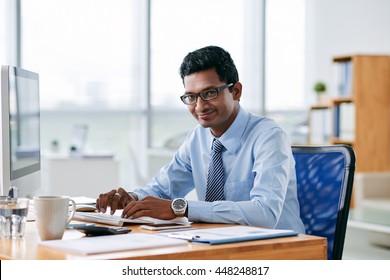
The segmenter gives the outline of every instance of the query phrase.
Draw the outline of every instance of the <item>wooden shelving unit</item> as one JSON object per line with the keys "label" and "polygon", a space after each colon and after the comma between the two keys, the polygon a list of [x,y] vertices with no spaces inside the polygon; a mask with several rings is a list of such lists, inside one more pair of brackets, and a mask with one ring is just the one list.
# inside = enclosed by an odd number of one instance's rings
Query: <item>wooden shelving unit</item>
{"label": "wooden shelving unit", "polygon": [[[345,56],[333,57],[334,67],[343,66],[344,63],[349,65],[347,76],[350,75],[345,82],[350,84],[344,85],[344,89],[348,89],[350,91],[339,94],[333,93],[329,104],[312,106],[309,111],[330,109],[332,118],[330,144],[347,144],[353,146],[356,153],[356,172],[379,171],[385,171],[390,170],[390,56],[384,55],[353,55],[349,56]],[[353,108],[352,124],[353,132],[349,135],[351,139],[345,139],[338,134],[337,125],[340,125],[342,112],[337,113],[337,109],[344,107],[344,104],[351,104]],[[309,122],[310,131],[315,124]],[[336,74],[335,79],[340,78]],[[341,81],[335,81],[336,85]]]}

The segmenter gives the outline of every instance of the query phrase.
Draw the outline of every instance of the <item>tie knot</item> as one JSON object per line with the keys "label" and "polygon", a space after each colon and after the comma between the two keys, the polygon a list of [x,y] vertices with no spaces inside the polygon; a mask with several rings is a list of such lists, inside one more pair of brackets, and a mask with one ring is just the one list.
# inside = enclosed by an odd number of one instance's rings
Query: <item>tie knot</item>
{"label": "tie knot", "polygon": [[220,153],[222,150],[224,146],[222,144],[219,140],[215,139],[214,140],[212,146],[213,151],[216,153]]}

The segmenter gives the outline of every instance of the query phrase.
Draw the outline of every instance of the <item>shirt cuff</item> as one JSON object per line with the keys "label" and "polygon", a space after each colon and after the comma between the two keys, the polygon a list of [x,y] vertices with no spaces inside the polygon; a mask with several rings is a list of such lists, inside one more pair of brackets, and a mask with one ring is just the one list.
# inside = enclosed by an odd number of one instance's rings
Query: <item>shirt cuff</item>
{"label": "shirt cuff", "polygon": [[207,222],[211,222],[212,220],[212,203],[207,202],[203,201],[187,201],[188,203],[188,217],[189,221],[195,222],[198,221]]}

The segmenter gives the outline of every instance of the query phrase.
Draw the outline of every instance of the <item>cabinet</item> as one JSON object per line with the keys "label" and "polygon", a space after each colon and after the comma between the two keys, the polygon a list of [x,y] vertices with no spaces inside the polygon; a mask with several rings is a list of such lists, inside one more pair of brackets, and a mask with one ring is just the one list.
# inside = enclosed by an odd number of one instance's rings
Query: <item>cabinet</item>
{"label": "cabinet", "polygon": [[[331,92],[332,97],[328,104],[315,105],[310,108],[309,135],[313,135],[313,131],[319,130],[318,126],[324,125],[314,119],[312,116],[318,113],[319,110],[325,110],[329,112],[330,116],[328,120],[330,128],[323,127],[322,131],[328,130],[329,137],[325,138],[327,143],[334,144],[347,144],[352,145],[356,153],[356,172],[371,171],[381,171],[390,170],[390,56],[380,55],[353,55],[349,56],[341,56],[333,58],[334,70],[335,73],[334,80],[335,85]],[[309,142],[312,144],[325,144],[323,143],[317,143],[309,136]]]}

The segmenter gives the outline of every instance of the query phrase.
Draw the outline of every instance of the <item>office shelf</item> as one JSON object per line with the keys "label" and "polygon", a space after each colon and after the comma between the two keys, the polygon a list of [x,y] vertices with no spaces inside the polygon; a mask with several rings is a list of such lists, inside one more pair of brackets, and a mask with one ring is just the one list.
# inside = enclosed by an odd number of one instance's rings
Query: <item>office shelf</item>
{"label": "office shelf", "polygon": [[326,143],[318,143],[312,142],[309,136],[309,143],[314,144],[347,144],[352,146],[355,150],[357,159],[356,168],[356,172],[371,171],[381,171],[390,170],[390,56],[386,55],[353,55],[334,57],[332,61],[335,70],[334,81],[335,86],[332,93],[332,97],[329,104],[323,105],[321,104],[310,107],[310,115],[315,114],[315,112],[329,110],[330,116],[327,121],[331,124],[326,124],[318,122],[309,121],[310,133],[314,130],[318,130],[318,126],[322,126],[324,132],[330,134]]}

